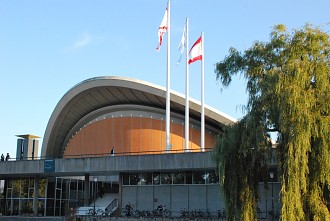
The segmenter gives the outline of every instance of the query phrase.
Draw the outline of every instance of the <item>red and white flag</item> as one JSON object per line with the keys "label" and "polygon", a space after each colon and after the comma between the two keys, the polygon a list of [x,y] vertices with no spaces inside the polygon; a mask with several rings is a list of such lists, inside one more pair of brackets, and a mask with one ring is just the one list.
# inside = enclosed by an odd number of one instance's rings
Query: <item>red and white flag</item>
{"label": "red and white flag", "polygon": [[202,35],[193,45],[190,50],[189,54],[190,56],[190,60],[189,58],[188,64],[190,64],[198,60],[202,60],[203,55],[202,44]]}
{"label": "red and white flag", "polygon": [[163,18],[161,23],[159,27],[158,34],[158,45],[156,49],[159,51],[162,44],[163,38],[164,33],[167,31],[168,27],[168,10],[167,7]]}

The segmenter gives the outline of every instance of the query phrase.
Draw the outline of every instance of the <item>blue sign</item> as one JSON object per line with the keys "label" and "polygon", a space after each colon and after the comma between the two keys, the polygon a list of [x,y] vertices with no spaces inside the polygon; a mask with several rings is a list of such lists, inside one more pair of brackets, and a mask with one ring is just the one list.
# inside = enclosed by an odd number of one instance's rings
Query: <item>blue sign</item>
{"label": "blue sign", "polygon": [[53,160],[45,160],[44,163],[44,173],[54,173],[55,171],[55,160],[51,159]]}

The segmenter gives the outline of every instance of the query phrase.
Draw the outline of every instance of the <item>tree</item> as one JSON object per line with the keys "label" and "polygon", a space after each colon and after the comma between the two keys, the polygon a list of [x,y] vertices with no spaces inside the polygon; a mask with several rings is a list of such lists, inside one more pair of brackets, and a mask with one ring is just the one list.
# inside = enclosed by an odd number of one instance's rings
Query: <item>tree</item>
{"label": "tree", "polygon": [[[233,76],[237,74],[242,74],[247,81],[248,102],[246,106],[247,115],[237,123],[228,127],[223,136],[218,140],[214,158],[218,164],[220,179],[225,192],[227,211],[239,211],[240,220],[245,214],[254,213],[252,205],[257,201],[256,184],[249,186],[249,191],[256,197],[247,199],[243,198],[245,191],[243,186],[233,188],[233,182],[242,185],[243,180],[260,177],[257,173],[268,166],[266,162],[270,150],[268,142],[270,132],[277,132],[277,146],[276,151],[280,175],[282,208],[281,213],[282,220],[330,220],[329,208],[330,170],[330,74],[330,49],[329,34],[316,27],[307,25],[300,29],[288,33],[284,25],[277,25],[271,33],[269,42],[256,42],[242,54],[232,47],[224,60],[216,64],[215,72],[224,87],[229,86]],[[247,152],[252,160],[245,169],[240,168],[246,162]],[[229,181],[234,174],[242,176],[241,180]],[[231,200],[240,200],[240,202],[233,205]],[[232,215],[232,220],[238,219],[237,215]],[[230,198],[234,195],[240,196],[235,198]],[[247,173],[250,168],[253,173]],[[256,216],[250,216],[251,221]]]}

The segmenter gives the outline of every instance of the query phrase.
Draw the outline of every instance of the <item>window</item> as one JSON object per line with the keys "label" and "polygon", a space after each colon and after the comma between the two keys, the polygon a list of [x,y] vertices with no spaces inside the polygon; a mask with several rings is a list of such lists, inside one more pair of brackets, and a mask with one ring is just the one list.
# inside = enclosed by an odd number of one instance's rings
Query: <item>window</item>
{"label": "window", "polygon": [[208,180],[207,178],[206,183],[212,184],[219,183],[219,179],[218,176],[215,171],[206,171],[206,174],[208,174]]}
{"label": "window", "polygon": [[139,174],[139,178],[138,185],[151,185],[152,183],[152,173],[142,173],[144,174]]}
{"label": "window", "polygon": [[160,183],[160,173],[153,173],[153,185],[159,185]]}
{"label": "window", "polygon": [[204,172],[196,171],[197,172],[193,172],[193,184],[205,184],[205,174]]}
{"label": "window", "polygon": [[139,175],[135,173],[131,173],[133,174],[130,174],[130,185],[138,185],[139,181]]}
{"label": "window", "polygon": [[125,185],[129,185],[129,174],[125,173],[124,173],[122,177],[122,184]]}
{"label": "window", "polygon": [[162,173],[161,176],[161,184],[172,184],[172,174],[170,173]]}
{"label": "window", "polygon": [[184,179],[185,175],[184,172],[176,172],[174,173],[173,174],[173,184],[184,184]]}
{"label": "window", "polygon": [[208,171],[186,171],[172,172],[162,173],[158,172],[150,173],[123,173],[122,178],[122,185],[160,185],[183,184],[215,184],[220,182],[218,176],[214,170],[210,170]]}
{"label": "window", "polygon": [[186,175],[186,182],[184,183],[188,184],[192,184],[192,172],[187,172],[185,173]]}

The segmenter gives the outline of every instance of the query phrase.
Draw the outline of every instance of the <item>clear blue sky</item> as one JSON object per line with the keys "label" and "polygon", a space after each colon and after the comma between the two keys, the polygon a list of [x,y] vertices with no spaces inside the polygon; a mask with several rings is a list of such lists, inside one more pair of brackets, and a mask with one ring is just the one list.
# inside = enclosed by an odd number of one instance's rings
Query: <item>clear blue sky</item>
{"label": "clear blue sky", "polygon": [[[0,0],[0,130],[0,154],[9,152],[13,158],[16,154],[17,134],[33,134],[43,137],[49,119],[58,101],[72,86],[88,78],[99,76],[118,76],[131,77],[166,87],[166,37],[160,52],[156,52],[157,40],[157,31],[164,14],[167,0],[142,0],[138,1],[126,0],[115,1],[105,0]],[[190,21],[190,45],[199,37],[201,32],[205,32],[205,103],[237,119],[243,116],[238,106],[246,104],[245,84],[241,78],[233,82],[229,89],[224,89],[221,93],[221,86],[216,80],[214,65],[228,54],[228,49],[232,46],[241,51],[250,47],[254,41],[268,41],[273,25],[284,24],[290,29],[299,29],[307,23],[319,26],[325,30],[329,30],[330,14],[330,0],[228,0],[171,0],[171,89],[185,94],[185,67],[183,63],[178,66],[174,65],[179,57],[178,47],[186,16]],[[190,96],[200,101],[200,62],[195,62],[190,67]],[[43,145],[41,137],[39,147]]]}

